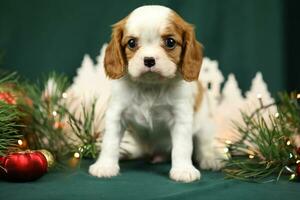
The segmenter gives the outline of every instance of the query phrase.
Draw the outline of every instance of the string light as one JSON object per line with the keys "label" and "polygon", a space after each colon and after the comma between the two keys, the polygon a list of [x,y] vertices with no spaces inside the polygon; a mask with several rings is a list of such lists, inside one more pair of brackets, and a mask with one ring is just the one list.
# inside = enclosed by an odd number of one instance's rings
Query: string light
{"label": "string light", "polygon": [[229,151],[229,149],[225,147],[224,149],[224,153],[228,153]]}
{"label": "string light", "polygon": [[277,112],[274,114],[275,118],[278,118],[279,117],[279,113]]}
{"label": "string light", "polygon": [[75,152],[74,155],[75,158],[80,158],[80,154],[77,152]]}
{"label": "string light", "polygon": [[23,141],[20,139],[17,141],[19,146],[22,146],[23,145]]}
{"label": "string light", "polygon": [[55,118],[57,116],[57,112],[55,111],[53,111],[52,114]]}
{"label": "string light", "polygon": [[291,145],[291,141],[289,140],[286,142],[287,146]]}
{"label": "string light", "polygon": [[291,180],[295,179],[296,175],[293,173],[292,175],[291,173],[290,180]]}
{"label": "string light", "polygon": [[68,94],[64,92],[63,94],[62,92],[62,98],[66,99],[68,96]]}
{"label": "string light", "polygon": [[297,94],[297,99],[300,99],[300,93]]}
{"label": "string light", "polygon": [[298,160],[297,159],[296,164],[299,164],[300,162],[300,160]]}
{"label": "string light", "polygon": [[249,157],[251,159],[253,159],[255,156],[252,154],[250,154]]}

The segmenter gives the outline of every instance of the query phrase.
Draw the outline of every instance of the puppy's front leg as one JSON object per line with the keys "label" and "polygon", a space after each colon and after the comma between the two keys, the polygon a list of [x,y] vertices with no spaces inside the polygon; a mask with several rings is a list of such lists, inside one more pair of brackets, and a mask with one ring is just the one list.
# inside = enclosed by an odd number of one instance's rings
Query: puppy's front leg
{"label": "puppy's front leg", "polygon": [[112,105],[106,113],[105,124],[106,129],[104,134],[101,149],[101,153],[98,159],[94,164],[89,167],[89,173],[94,176],[101,177],[112,177],[118,175],[120,169],[118,164],[119,158],[119,150],[120,142],[124,133],[124,129],[121,125],[121,115],[122,109],[118,106]]}
{"label": "puppy's front leg", "polygon": [[200,179],[200,172],[193,166],[192,161],[192,157],[193,145],[192,136],[193,114],[191,110],[185,106],[181,106],[175,110],[175,123],[173,129],[171,130],[172,146],[172,167],[170,171],[170,178],[176,181],[185,182],[191,182]]}

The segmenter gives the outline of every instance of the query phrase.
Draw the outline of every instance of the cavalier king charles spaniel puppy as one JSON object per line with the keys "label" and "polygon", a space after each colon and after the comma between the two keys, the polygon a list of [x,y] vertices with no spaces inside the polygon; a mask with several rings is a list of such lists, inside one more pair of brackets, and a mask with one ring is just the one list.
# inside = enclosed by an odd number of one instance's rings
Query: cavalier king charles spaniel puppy
{"label": "cavalier king charles spaniel puppy", "polygon": [[213,145],[214,137],[214,125],[209,114],[209,103],[204,91],[198,79],[203,57],[202,46],[196,39],[193,26],[185,21],[176,13],[167,7],[150,5],[139,7],[122,20],[113,25],[112,38],[106,49],[104,61],[104,66],[107,76],[112,79],[112,93],[105,117],[105,132],[103,138],[100,156],[94,164],[89,167],[89,174],[98,177],[112,177],[119,174],[119,148],[124,132],[129,130],[133,137],[142,148],[142,154],[150,156],[158,160],[163,157],[170,157],[172,166],[169,175],[172,180],[183,182],[190,182],[200,179],[200,171],[193,165],[192,158],[193,151],[196,164],[202,169],[219,170],[222,165],[221,155]]}

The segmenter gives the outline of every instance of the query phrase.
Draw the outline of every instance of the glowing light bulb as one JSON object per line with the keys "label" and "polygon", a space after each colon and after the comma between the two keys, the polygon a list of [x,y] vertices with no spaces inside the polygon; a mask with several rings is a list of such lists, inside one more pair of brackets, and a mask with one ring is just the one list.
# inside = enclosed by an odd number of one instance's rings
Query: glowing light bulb
{"label": "glowing light bulb", "polygon": [[250,159],[253,159],[255,156],[251,154],[249,156]]}
{"label": "glowing light bulb", "polygon": [[228,148],[224,148],[224,153],[228,153],[229,151],[229,149]]}
{"label": "glowing light bulb", "polygon": [[53,111],[52,114],[54,117],[57,116],[57,112],[55,111]]}
{"label": "glowing light bulb", "polygon": [[17,141],[20,147],[21,146],[23,145],[23,141],[20,139]]}
{"label": "glowing light bulb", "polygon": [[75,152],[74,155],[75,158],[80,158],[80,154],[77,152]]}
{"label": "glowing light bulb", "polygon": [[63,94],[62,92],[62,98],[66,99],[68,96],[68,94],[64,92]]}

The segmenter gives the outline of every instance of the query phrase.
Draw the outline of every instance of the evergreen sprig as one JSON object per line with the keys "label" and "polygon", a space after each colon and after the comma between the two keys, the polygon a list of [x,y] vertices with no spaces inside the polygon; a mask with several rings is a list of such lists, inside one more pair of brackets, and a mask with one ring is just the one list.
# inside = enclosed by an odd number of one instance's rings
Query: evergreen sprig
{"label": "evergreen sprig", "polygon": [[96,155],[97,157],[99,151],[97,150],[96,141],[100,134],[99,132],[95,132],[94,126],[96,99],[92,104],[90,112],[85,106],[82,105],[82,110],[83,116],[82,120],[81,117],[77,118],[71,113],[68,113],[69,121],[72,131],[81,142],[81,146],[79,148],[75,149],[74,148],[74,152],[77,152],[81,154],[81,157],[96,158]]}
{"label": "evergreen sprig", "polygon": [[67,77],[62,75],[58,75],[54,73],[50,74],[48,79],[44,80],[43,82],[39,82],[35,84],[26,84],[26,90],[29,97],[33,103],[29,106],[24,104],[24,110],[31,118],[31,122],[27,126],[26,130],[27,134],[27,139],[29,143],[31,149],[46,149],[52,152],[55,156],[60,158],[68,153],[73,147],[68,141],[64,134],[63,128],[58,126],[58,123],[62,123],[65,114],[65,110],[61,100],[63,93],[69,85]]}
{"label": "evergreen sprig", "polygon": [[[2,100],[0,100],[0,156],[1,156],[5,155],[8,150],[11,150],[17,148],[17,142],[22,136],[22,135],[19,130],[22,126],[19,122],[21,115],[21,114],[16,105],[12,104],[10,104]],[[7,89],[8,91],[7,85],[12,84],[17,84],[17,80],[18,78],[15,73],[10,73],[12,74],[2,74],[0,77],[0,92],[8,92]]]}
{"label": "evergreen sprig", "polygon": [[250,181],[266,181],[266,179],[277,174],[277,178],[271,178],[271,180],[278,180],[282,174],[286,172],[286,169],[294,169],[298,157],[295,146],[293,143],[293,136],[299,134],[300,118],[300,112],[299,101],[294,93],[290,95],[286,93],[279,94],[280,101],[277,105],[277,111],[279,112],[274,115],[269,115],[269,118],[265,118],[261,115],[261,111],[265,111],[265,107],[258,110],[253,114],[246,114],[242,112],[243,124],[239,124],[235,123],[237,132],[241,133],[241,139],[235,143],[228,146],[229,150],[233,157],[227,161],[225,170],[227,177]]}
{"label": "evergreen sprig", "polygon": [[41,83],[37,84],[28,84],[26,90],[33,103],[33,106],[25,106],[26,113],[31,117],[31,123],[27,125],[27,138],[30,144],[30,148],[35,149],[46,149],[53,153],[56,158],[62,161],[67,157],[71,155],[75,152],[81,153],[80,159],[82,157],[95,157],[97,153],[95,136],[93,127],[95,116],[95,102],[92,106],[92,110],[88,112],[86,108],[82,105],[83,113],[83,117],[76,118],[74,114],[69,111],[64,99],[67,95],[65,92],[70,85],[67,77],[63,75],[58,75],[52,72],[48,78]]}

